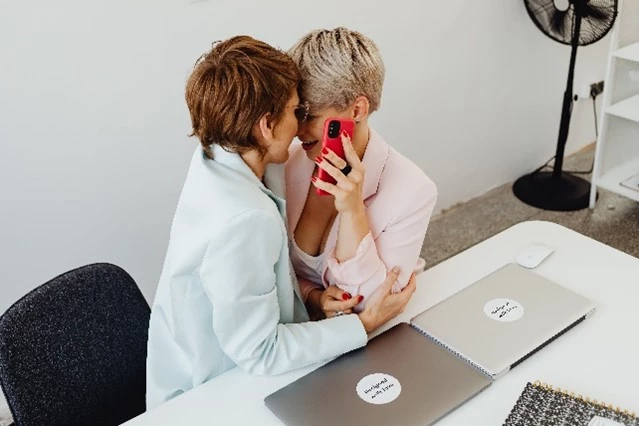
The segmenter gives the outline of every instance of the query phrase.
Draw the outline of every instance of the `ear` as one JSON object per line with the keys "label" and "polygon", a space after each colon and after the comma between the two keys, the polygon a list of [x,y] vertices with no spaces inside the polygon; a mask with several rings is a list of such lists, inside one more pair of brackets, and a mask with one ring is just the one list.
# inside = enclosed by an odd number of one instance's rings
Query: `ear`
{"label": "ear", "polygon": [[257,124],[258,128],[263,140],[268,141],[273,139],[273,136],[275,124],[272,118],[270,113],[265,113],[260,119]]}
{"label": "ear", "polygon": [[353,119],[357,122],[361,121],[367,117],[369,113],[370,105],[369,100],[365,96],[361,95],[355,99],[353,107]]}

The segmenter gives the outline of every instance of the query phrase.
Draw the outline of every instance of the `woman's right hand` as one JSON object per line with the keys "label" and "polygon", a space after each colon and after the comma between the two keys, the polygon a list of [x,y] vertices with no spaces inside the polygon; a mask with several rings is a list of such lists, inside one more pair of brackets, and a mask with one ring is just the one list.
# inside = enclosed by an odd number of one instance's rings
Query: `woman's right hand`
{"label": "woman's right hand", "polygon": [[[365,211],[365,207],[362,194],[365,174],[365,167],[358,156],[353,147],[350,137],[343,130],[340,135],[345,156],[345,160],[329,148],[324,148],[322,155],[315,160],[318,166],[335,179],[336,183],[332,184],[314,178],[312,182],[314,186],[329,193],[334,196],[334,203],[336,210],[340,213],[363,214]],[[350,171],[345,175],[343,171],[346,166],[350,166]]]}
{"label": "woman's right hand", "polygon": [[363,296],[353,296],[333,285],[332,285],[323,290],[319,289],[312,290],[308,297],[307,308],[310,307],[309,311],[313,311],[316,315],[311,315],[311,319],[321,319],[321,316],[317,315],[321,310],[321,315],[325,318],[330,318],[342,314],[347,314],[352,313],[352,309],[363,300]]}
{"label": "woman's right hand", "polygon": [[369,333],[401,313],[411,298],[416,288],[416,283],[414,274],[411,276],[407,286],[400,292],[395,294],[391,293],[392,286],[396,281],[399,274],[399,269],[395,266],[387,275],[386,279],[376,291],[369,297],[364,309],[358,315],[367,333]]}

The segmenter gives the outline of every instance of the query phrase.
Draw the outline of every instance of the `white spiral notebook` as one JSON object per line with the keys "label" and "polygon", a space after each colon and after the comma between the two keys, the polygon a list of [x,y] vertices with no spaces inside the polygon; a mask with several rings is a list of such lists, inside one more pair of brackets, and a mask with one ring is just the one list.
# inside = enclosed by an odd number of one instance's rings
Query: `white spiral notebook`
{"label": "white spiral notebook", "polygon": [[516,264],[508,264],[413,318],[410,323],[429,338],[462,358],[493,379],[498,378],[592,314],[596,307],[595,303],[535,273]]}

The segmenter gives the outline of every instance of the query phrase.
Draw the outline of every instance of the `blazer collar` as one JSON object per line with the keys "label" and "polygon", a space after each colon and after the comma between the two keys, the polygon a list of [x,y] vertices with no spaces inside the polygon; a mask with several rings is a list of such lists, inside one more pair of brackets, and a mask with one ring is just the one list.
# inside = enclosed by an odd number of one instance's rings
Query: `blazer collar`
{"label": "blazer collar", "polygon": [[[213,161],[226,167],[231,169],[239,174],[245,179],[256,186],[270,197],[275,199],[283,203],[285,190],[284,179],[284,164],[268,164],[266,168],[263,181],[259,179],[238,153],[232,152],[226,150],[218,144],[212,144],[211,148],[213,155]],[[202,152],[203,158],[208,159],[200,146],[199,148]]]}

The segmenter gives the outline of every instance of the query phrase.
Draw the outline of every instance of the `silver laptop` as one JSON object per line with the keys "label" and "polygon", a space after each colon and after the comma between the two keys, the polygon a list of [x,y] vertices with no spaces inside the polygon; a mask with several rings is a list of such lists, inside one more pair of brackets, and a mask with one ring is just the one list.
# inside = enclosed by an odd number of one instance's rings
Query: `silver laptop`
{"label": "silver laptop", "polygon": [[595,303],[516,264],[508,264],[412,319],[411,323],[432,339],[471,363],[494,379],[499,377],[593,313],[596,307]]}
{"label": "silver laptop", "polygon": [[431,340],[424,337],[421,332],[405,323],[401,323],[369,341],[367,346],[344,355],[264,398],[266,406],[287,425],[325,425],[329,424],[400,425],[431,424],[436,421],[490,385],[491,379],[458,357]]}

